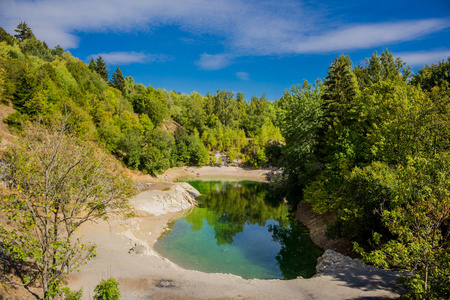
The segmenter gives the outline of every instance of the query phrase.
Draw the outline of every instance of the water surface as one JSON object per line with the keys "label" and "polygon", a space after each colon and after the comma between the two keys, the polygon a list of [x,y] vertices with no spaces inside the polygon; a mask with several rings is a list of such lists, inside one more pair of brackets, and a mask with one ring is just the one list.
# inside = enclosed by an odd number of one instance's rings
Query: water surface
{"label": "water surface", "polygon": [[292,217],[286,205],[268,196],[268,184],[252,182],[214,182],[196,181],[188,182],[203,194],[198,199],[199,205],[193,209],[189,215],[168,224],[170,230],[160,237],[154,248],[164,256],[184,268],[206,272],[231,273],[247,279],[253,278],[268,279],[291,279],[301,276],[306,278],[314,275],[317,257],[323,252],[311,242],[307,229],[298,223],[296,219]]}

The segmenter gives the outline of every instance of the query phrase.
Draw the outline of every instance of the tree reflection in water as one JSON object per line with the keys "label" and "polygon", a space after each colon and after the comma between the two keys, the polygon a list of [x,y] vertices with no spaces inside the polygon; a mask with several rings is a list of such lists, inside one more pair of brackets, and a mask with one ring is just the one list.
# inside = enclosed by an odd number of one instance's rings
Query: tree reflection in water
{"label": "tree reflection in water", "polygon": [[287,206],[280,203],[276,205],[268,205],[265,200],[267,192],[267,184],[248,182],[204,182],[199,181],[190,183],[203,194],[197,199],[199,203],[199,208],[205,208],[208,210],[197,210],[186,217],[187,222],[192,225],[192,230],[201,230],[205,220],[210,227],[214,227],[215,237],[218,245],[229,244],[233,243],[233,237],[244,230],[246,224],[251,225],[266,226],[266,222],[270,220],[277,221],[282,228],[289,228],[289,222],[288,218],[289,212]]}
{"label": "tree reflection in water", "polygon": [[180,265],[208,272],[219,272],[232,273],[247,278],[261,278],[265,279],[276,278],[292,279],[299,276],[310,277],[314,275],[316,260],[322,252],[310,241],[308,231],[291,216],[287,205],[268,194],[268,184],[249,182],[212,182],[196,181],[189,183],[203,194],[198,199],[199,205],[190,214],[179,220],[168,224],[172,230],[166,232],[168,239],[161,237],[159,242],[154,246]]}

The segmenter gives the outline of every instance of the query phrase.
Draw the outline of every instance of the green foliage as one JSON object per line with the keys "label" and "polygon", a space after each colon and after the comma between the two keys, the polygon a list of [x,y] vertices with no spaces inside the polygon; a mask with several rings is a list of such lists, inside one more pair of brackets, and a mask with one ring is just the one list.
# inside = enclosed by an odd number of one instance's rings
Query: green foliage
{"label": "green foliage", "polygon": [[447,86],[450,84],[450,57],[445,60],[441,61],[437,64],[433,64],[430,66],[427,65],[425,68],[419,70],[419,73],[412,78],[411,84],[415,85],[419,85],[424,91],[431,91],[433,87],[440,86],[438,87]]}
{"label": "green foliage", "polygon": [[3,196],[0,202],[0,210],[10,221],[0,225],[0,237],[3,243],[2,247],[11,259],[19,263],[31,264],[33,272],[22,277],[24,284],[29,285],[39,279],[46,299],[51,299],[60,293],[61,284],[68,273],[78,269],[80,265],[95,255],[95,246],[83,243],[81,239],[72,237],[79,226],[88,221],[106,217],[109,209],[127,209],[127,198],[132,194],[132,182],[125,178],[118,170],[117,165],[91,144],[68,134],[65,123],[57,128],[46,128],[39,124],[24,129],[24,136],[16,141],[3,156],[3,161],[6,167],[2,172],[6,181],[15,192],[12,196]]}
{"label": "green foliage", "polygon": [[392,266],[405,270],[413,271],[413,277],[407,277],[403,280],[410,288],[411,298],[428,299],[448,298],[450,294],[448,287],[450,283],[449,276],[449,243],[448,228],[443,227],[450,217],[450,152],[439,154],[431,158],[419,157],[411,158],[405,167],[399,167],[398,174],[400,181],[398,197],[399,206],[392,209],[383,210],[383,222],[395,237],[384,244],[379,242],[381,236],[378,232],[374,237],[380,248],[368,254],[356,245],[359,251],[364,257],[368,261],[385,268]]}
{"label": "green foliage", "polygon": [[129,96],[135,112],[141,114],[145,114],[151,119],[152,123],[156,126],[160,125],[163,121],[168,115],[168,110],[167,103],[162,95],[162,91],[154,89],[153,87],[149,86],[147,90],[143,85],[137,85],[133,87],[133,92]]}
{"label": "green foliage", "polygon": [[107,82],[109,78],[106,64],[102,57],[100,56],[96,59],[95,64],[95,72],[96,72]]}
{"label": "green foliage", "polygon": [[334,61],[329,68],[328,75],[325,79],[324,84],[325,90],[322,97],[323,101],[324,111],[325,129],[330,126],[335,127],[334,123],[345,123],[349,113],[354,105],[354,100],[358,89],[356,77],[351,69],[352,63],[348,56],[342,55]]}
{"label": "green foliage", "polygon": [[345,237],[361,243],[358,249],[368,261],[383,267],[394,267],[413,272],[414,276],[404,280],[411,289],[411,296],[419,298],[448,298],[449,250],[448,236],[449,204],[449,170],[448,156],[450,96],[446,74],[447,63],[427,67],[409,83],[411,72],[400,59],[394,59],[391,53],[385,51],[379,56],[375,53],[365,66],[359,66],[352,72],[350,58],[341,56],[332,63],[324,83],[324,91],[319,93],[306,84],[299,90],[293,90],[293,94],[287,92],[276,104],[279,125],[286,142],[283,148],[285,171],[282,181],[279,185],[295,191],[297,199],[309,202],[316,213],[335,212],[338,221],[327,230],[334,237]]}
{"label": "green foliage", "polygon": [[118,66],[114,74],[113,72],[111,83],[111,86],[119,90],[123,93],[125,86],[125,80],[123,75],[119,67]]}
{"label": "green foliage", "polygon": [[90,61],[90,62],[88,66],[88,67],[91,71],[95,71],[96,69],[96,63],[92,57]]}
{"label": "green foliage", "polygon": [[95,294],[93,298],[95,300],[119,300],[120,298],[119,284],[114,278],[110,278],[106,280],[103,280],[96,286],[94,290]]}
{"label": "green foliage", "polygon": [[338,211],[338,218],[342,221],[340,227],[340,234],[358,241],[366,241],[370,239],[374,231],[381,233],[390,237],[387,232],[381,221],[380,216],[383,212],[397,206],[398,180],[394,171],[385,163],[377,162],[373,163],[361,169],[357,167],[353,169],[350,175],[346,178],[343,189],[345,196],[345,200],[344,209]]}
{"label": "green foliage", "polygon": [[357,76],[359,85],[362,86],[370,86],[375,83],[382,81],[396,81],[400,80],[406,83],[411,78],[412,74],[410,67],[406,67],[406,63],[402,61],[400,57],[394,58],[393,54],[386,49],[379,56],[377,52],[373,53],[370,59],[366,59],[366,66],[358,65],[354,71]]}
{"label": "green foliage", "polygon": [[[322,164],[317,156],[318,152],[319,134],[321,132],[323,111],[322,106],[323,85],[318,81],[312,86],[305,80],[302,87],[293,86],[290,93],[286,92],[283,96],[277,103],[279,107],[278,114],[278,118],[281,132],[286,142],[281,160],[281,164],[285,167],[288,181],[301,190],[314,178],[322,168]],[[290,190],[296,189],[291,185]],[[300,200],[302,197],[302,193],[300,193]]]}
{"label": "green foliage", "polygon": [[145,133],[150,132],[154,129],[154,126],[152,122],[148,116],[148,115],[144,113],[139,116],[139,121],[142,126]]}
{"label": "green foliage", "polygon": [[59,45],[58,45],[54,47],[55,48],[51,50],[51,53],[55,56],[59,56],[61,57],[64,52],[64,49]]}
{"label": "green foliage", "polygon": [[31,60],[34,58],[31,56],[35,56],[45,61],[51,61],[53,60],[53,56],[50,49],[48,47],[45,43],[40,41],[33,37],[25,40],[20,43],[21,48],[23,52],[29,55],[29,59]]}
{"label": "green foliage", "polygon": [[121,140],[123,136],[119,126],[118,126],[110,121],[108,122],[106,121],[99,124],[98,131],[99,136],[98,140],[108,151],[113,152],[118,148],[118,145]]}
{"label": "green foliage", "polygon": [[70,288],[66,287],[62,288],[62,290],[63,293],[65,298],[63,299],[68,300],[81,300],[83,292],[83,290],[82,289],[75,291],[70,290]]}
{"label": "green foliage", "polygon": [[10,114],[9,114],[7,118],[4,119],[4,122],[9,125],[8,126],[9,130],[10,130],[13,132],[18,132],[22,131],[22,125],[28,121],[28,118],[24,115],[23,115],[19,112],[15,112]]}
{"label": "green foliage", "polygon": [[14,92],[12,101],[15,108],[19,111],[23,112],[27,112],[25,105],[29,99],[31,99],[34,95],[37,82],[36,81],[36,77],[31,67],[27,64],[21,71],[18,75],[16,88]]}
{"label": "green foliage", "polygon": [[252,97],[248,106],[246,110],[243,126],[248,136],[256,136],[260,134],[262,127],[270,122],[268,114],[269,101],[264,97],[260,98]]}
{"label": "green foliage", "polygon": [[27,22],[21,22],[19,23],[14,30],[18,34],[14,35],[18,40],[23,41],[27,39],[30,39],[35,37],[31,29],[26,23]]}
{"label": "green foliage", "polygon": [[2,28],[0,26],[0,42],[6,41],[5,42],[9,45],[13,45],[14,43],[14,37],[13,37],[9,34]]}
{"label": "green foliage", "polygon": [[174,150],[175,146],[175,140],[172,134],[166,131],[163,131],[159,129],[155,129],[154,131],[148,134],[144,138],[144,145],[142,149],[142,152],[140,165],[142,170],[153,175],[161,174],[166,170],[172,165],[172,154]]}

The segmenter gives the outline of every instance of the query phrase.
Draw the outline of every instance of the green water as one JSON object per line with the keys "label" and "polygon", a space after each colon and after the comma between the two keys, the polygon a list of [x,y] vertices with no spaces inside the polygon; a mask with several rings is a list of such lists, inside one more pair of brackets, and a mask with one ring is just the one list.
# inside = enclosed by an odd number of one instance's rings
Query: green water
{"label": "green water", "polygon": [[313,244],[308,235],[307,229],[299,224],[289,213],[287,206],[275,200],[268,196],[268,184],[251,182],[215,182],[195,181],[189,183],[203,194],[198,199],[199,205],[193,209],[191,213],[185,217],[169,223],[169,230],[155,243],[155,248],[160,254],[186,269],[191,269],[205,272],[226,273],[231,273],[247,279],[253,278],[268,279],[292,279],[300,276],[307,278],[314,275],[317,258],[323,252]]}

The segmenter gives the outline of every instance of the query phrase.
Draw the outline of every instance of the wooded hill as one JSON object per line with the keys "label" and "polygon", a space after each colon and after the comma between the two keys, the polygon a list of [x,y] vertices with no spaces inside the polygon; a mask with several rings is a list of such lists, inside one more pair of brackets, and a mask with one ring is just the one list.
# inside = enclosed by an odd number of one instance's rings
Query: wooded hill
{"label": "wooded hill", "polygon": [[[140,84],[136,84],[131,76],[125,78],[118,67],[109,82],[105,62],[101,57],[87,65],[58,46],[50,50],[45,43],[37,40],[29,28],[13,37],[0,28],[0,55],[1,101],[5,104],[11,104],[17,111],[5,120],[13,131],[20,132],[22,123],[40,119],[49,122],[67,115],[71,131],[83,138],[93,140],[115,155],[129,168],[136,169],[152,174],[158,174],[173,166],[194,165],[223,164],[214,160],[214,152],[219,151],[226,154],[230,163],[238,159],[242,165],[257,167],[270,164],[278,158],[272,155],[280,155],[266,150],[272,144],[279,146],[283,139],[278,129],[274,124],[276,120],[274,105],[264,97],[260,98],[254,97],[246,103],[242,94],[234,94],[228,91],[219,91],[215,94],[203,96],[193,91],[190,95],[157,89]],[[166,130],[166,125],[170,126],[172,120],[181,125],[173,132]]]}

